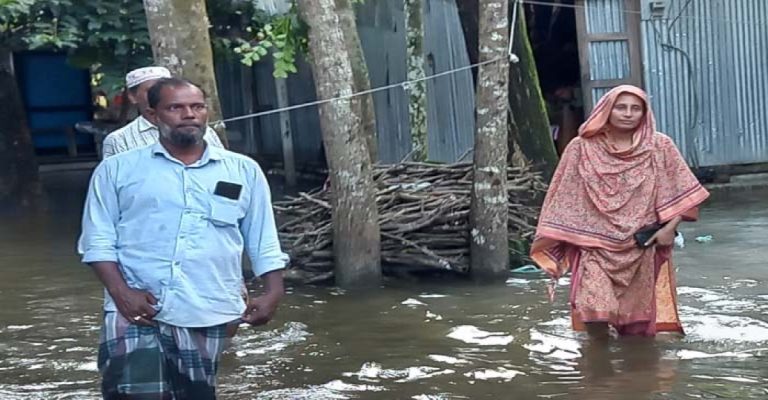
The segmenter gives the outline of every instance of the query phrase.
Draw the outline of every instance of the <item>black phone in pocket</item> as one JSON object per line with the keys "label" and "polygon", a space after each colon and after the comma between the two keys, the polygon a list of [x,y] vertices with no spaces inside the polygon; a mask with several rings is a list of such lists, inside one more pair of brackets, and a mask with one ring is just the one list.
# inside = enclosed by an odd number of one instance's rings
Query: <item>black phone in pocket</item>
{"label": "black phone in pocket", "polygon": [[221,196],[230,199],[234,200],[238,200],[240,196],[242,189],[242,185],[234,183],[222,181],[219,181],[216,185],[214,192],[215,195]]}
{"label": "black phone in pocket", "polygon": [[643,248],[647,248],[646,244],[664,225],[656,223],[646,226],[642,228],[634,234],[634,238],[638,247]]}

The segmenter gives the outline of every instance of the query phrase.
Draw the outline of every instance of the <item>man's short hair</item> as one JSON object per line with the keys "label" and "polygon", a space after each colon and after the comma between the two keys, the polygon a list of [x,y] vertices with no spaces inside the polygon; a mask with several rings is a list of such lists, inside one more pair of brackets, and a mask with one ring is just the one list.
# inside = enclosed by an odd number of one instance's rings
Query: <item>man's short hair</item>
{"label": "man's short hair", "polygon": [[171,78],[164,78],[159,80],[154,84],[152,86],[147,93],[148,107],[154,109],[159,103],[161,99],[161,93],[164,88],[169,87],[175,88],[187,86],[198,88],[203,94],[204,98],[207,98],[207,95],[201,87],[194,83],[186,79],[173,77]]}

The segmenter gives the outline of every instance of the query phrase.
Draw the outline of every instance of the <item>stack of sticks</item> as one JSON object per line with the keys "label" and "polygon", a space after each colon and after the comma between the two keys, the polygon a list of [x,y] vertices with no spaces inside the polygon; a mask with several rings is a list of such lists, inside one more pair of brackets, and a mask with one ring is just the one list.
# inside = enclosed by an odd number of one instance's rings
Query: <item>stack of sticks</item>
{"label": "stack of sticks", "polygon": [[[410,271],[445,270],[466,273],[469,268],[470,234],[469,216],[473,171],[471,163],[437,164],[408,162],[394,165],[376,166],[374,171],[381,236],[382,267],[389,269],[406,269]],[[333,270],[332,218],[331,193],[329,188],[325,187],[274,203],[274,208],[280,222],[278,229],[280,241],[284,251],[290,255],[292,267],[315,273],[325,273]],[[546,191],[546,186],[540,174],[529,167],[509,167],[507,185],[509,210],[508,223],[509,239],[518,243],[530,241],[534,232],[539,210],[537,206]]]}

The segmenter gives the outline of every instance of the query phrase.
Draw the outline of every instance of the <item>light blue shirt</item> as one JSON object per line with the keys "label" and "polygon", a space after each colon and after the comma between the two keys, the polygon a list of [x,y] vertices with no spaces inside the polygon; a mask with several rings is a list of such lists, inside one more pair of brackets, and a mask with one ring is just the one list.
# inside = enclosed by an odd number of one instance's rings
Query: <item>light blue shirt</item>
{"label": "light blue shirt", "polygon": [[[150,146],[118,154],[103,161],[94,171],[85,205],[78,249],[84,263],[111,261],[117,263],[128,285],[132,288],[149,291],[158,299],[156,320],[179,327],[204,327],[222,324],[239,318],[246,308],[241,295],[243,249],[250,255],[254,273],[259,276],[284,267],[288,257],[280,249],[271,203],[270,190],[265,176],[256,162],[249,158],[223,149],[207,146],[203,157],[189,167],[172,157],[159,142]],[[213,194],[219,181],[242,185],[238,200]],[[116,311],[114,301],[106,294],[104,310]]]}

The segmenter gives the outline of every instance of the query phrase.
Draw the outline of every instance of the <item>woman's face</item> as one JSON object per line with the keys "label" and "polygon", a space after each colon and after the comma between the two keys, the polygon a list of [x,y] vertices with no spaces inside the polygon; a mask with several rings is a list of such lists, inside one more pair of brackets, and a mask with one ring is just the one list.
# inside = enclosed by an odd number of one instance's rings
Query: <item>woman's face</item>
{"label": "woman's face", "polygon": [[614,104],[609,121],[610,125],[619,130],[626,131],[634,131],[638,126],[644,114],[644,103],[640,98],[632,94],[620,94],[619,96]]}

